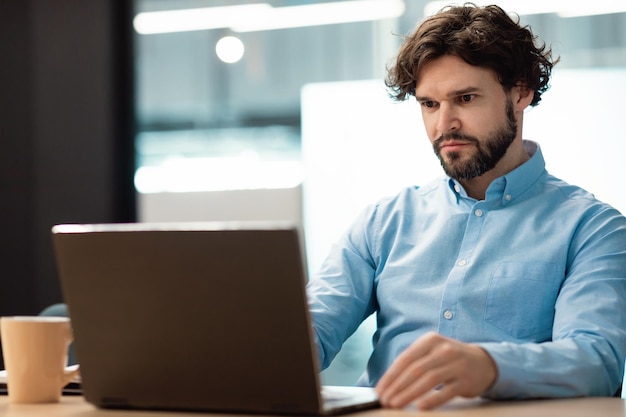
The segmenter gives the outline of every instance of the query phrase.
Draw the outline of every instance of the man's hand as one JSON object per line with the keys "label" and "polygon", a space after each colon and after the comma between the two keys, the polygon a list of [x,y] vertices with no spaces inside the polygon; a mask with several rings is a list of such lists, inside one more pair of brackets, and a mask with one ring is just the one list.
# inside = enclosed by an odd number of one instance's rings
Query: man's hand
{"label": "man's hand", "polygon": [[413,402],[421,409],[430,409],[443,404],[456,396],[473,397],[483,394],[497,379],[497,366],[489,354],[479,346],[453,340],[434,333],[428,333],[409,346],[394,362],[381,379],[376,388],[382,405],[391,408],[403,408]]}

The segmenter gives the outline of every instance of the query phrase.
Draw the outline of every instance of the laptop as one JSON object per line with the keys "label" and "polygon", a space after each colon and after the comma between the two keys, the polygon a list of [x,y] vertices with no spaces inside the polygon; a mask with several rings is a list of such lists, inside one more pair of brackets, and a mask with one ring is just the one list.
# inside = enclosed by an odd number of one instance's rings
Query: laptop
{"label": "laptop", "polygon": [[317,349],[311,326],[305,289],[307,276],[303,240],[297,226],[281,223],[250,222],[228,223],[127,224],[55,225],[51,231],[62,291],[72,322],[76,354],[80,364],[83,394],[87,401],[101,408],[143,409],[303,415],[329,415],[375,407],[379,404],[373,389],[361,387],[321,387]]}

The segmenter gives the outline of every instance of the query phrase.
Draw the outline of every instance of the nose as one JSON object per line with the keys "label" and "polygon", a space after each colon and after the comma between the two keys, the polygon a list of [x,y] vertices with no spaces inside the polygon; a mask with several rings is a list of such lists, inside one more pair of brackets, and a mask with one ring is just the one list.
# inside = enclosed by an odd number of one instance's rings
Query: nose
{"label": "nose", "polygon": [[441,103],[438,113],[437,128],[440,133],[443,134],[459,130],[461,126],[461,123],[457,113],[454,107],[448,103]]}

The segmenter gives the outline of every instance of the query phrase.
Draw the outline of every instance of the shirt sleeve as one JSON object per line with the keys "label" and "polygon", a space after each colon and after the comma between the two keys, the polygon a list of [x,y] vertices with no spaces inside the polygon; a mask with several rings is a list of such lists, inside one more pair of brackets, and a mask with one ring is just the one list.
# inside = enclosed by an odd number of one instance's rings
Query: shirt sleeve
{"label": "shirt sleeve", "polygon": [[626,220],[616,210],[605,207],[580,225],[572,238],[566,276],[555,305],[552,340],[544,343],[484,343],[480,344],[492,357],[498,366],[499,375],[497,381],[484,396],[490,398],[526,398],[588,396],[610,396],[616,393],[623,378],[626,346]]}
{"label": "shirt sleeve", "polygon": [[319,351],[322,369],[328,367],[348,337],[353,334],[362,322],[374,312],[373,290],[373,279],[375,271],[374,263],[369,254],[371,253],[366,233],[368,223],[372,221],[371,213],[374,207],[370,207],[359,216],[350,229],[333,246],[318,273],[313,276],[307,285],[307,293],[315,336]]}

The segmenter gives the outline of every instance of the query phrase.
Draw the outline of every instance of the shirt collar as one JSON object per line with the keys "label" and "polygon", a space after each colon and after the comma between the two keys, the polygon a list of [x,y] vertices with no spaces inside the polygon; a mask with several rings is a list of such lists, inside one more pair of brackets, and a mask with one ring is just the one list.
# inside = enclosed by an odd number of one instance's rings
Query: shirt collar
{"label": "shirt collar", "polygon": [[[515,169],[503,176],[495,179],[489,186],[486,192],[485,200],[502,199],[502,204],[506,204],[513,200],[534,184],[545,171],[545,161],[543,157],[541,149],[538,143],[528,140],[524,140],[523,145],[530,158],[530,159]],[[451,190],[457,197],[468,198],[467,194],[462,185],[457,181],[448,177],[448,183]]]}

